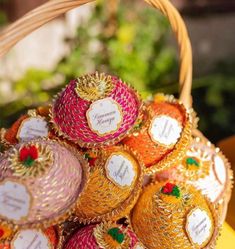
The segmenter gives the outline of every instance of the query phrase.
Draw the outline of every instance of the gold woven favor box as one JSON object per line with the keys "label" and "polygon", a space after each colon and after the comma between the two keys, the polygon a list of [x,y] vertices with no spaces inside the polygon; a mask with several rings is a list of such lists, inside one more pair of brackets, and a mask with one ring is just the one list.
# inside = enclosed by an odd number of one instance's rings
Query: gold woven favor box
{"label": "gold woven favor box", "polygon": [[134,231],[140,240],[147,248],[152,249],[164,248],[165,249],[175,249],[180,248],[189,249],[214,248],[215,243],[218,235],[219,224],[217,215],[217,211],[211,203],[198,191],[193,186],[169,182],[161,183],[157,182],[146,187],[143,191],[138,202],[134,208],[130,217],[131,223]]}
{"label": "gold woven favor box", "polygon": [[141,163],[128,148],[121,146],[115,146],[111,147],[108,147],[101,150],[89,150],[84,153],[84,156],[89,163],[89,170],[87,183],[77,203],[76,214],[80,221],[86,223],[95,222],[105,220],[116,220],[128,214],[136,202],[142,188],[143,180],[143,167]]}

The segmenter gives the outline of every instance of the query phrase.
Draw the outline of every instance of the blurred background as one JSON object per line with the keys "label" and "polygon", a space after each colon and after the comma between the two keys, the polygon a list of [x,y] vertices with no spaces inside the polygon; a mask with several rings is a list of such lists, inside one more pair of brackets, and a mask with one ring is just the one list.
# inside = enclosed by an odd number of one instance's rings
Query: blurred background
{"label": "blurred background", "polygon": [[[169,25],[166,19],[141,1],[125,0],[120,4],[118,0],[110,0],[108,1],[99,1],[95,4],[84,6],[69,13],[53,21],[32,34],[21,42],[0,61],[0,127],[8,127],[18,116],[29,108],[43,104],[51,100],[52,96],[71,79],[96,70],[103,71],[117,75],[140,91],[144,97],[152,93],[159,92],[178,94],[178,58],[177,47]],[[194,76],[193,89],[194,107],[200,118],[199,126],[209,139],[215,143],[224,138],[235,134],[235,33],[235,0],[172,0],[183,16],[189,31],[192,42],[194,58]],[[0,29],[17,19],[28,11],[45,2],[45,0],[0,0]]]}

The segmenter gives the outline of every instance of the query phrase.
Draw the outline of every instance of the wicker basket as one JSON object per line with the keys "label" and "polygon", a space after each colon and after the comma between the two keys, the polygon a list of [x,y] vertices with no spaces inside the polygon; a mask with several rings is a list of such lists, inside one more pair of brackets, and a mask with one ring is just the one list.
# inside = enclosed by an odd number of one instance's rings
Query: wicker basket
{"label": "wicker basket", "polygon": [[[12,47],[26,36],[43,25],[74,8],[78,7],[87,3],[94,2],[94,0],[52,0],[30,12],[14,23],[5,29],[0,35],[0,57],[4,56]],[[189,39],[187,30],[185,26],[184,22],[178,12],[168,0],[145,0],[146,3],[157,9],[164,15],[167,17],[176,36],[177,40],[180,50],[180,68],[179,85],[180,99],[188,109],[192,107],[191,89],[192,85],[192,55],[191,44]],[[196,131],[194,132],[202,138],[204,137]],[[226,213],[226,206],[223,211]],[[227,198],[229,201],[229,196]]]}
{"label": "wicker basket", "polygon": [[[4,30],[0,35],[0,57],[7,53],[12,47],[26,36],[40,27],[64,13],[68,12],[70,10],[90,2],[94,2],[94,0],[52,0],[30,12]],[[148,4],[159,10],[168,18],[174,32],[176,36],[180,49],[180,60],[181,62],[179,83],[180,87],[180,98],[187,107],[191,107],[191,96],[192,74],[192,55],[191,44],[189,39],[187,30],[183,21],[177,10],[176,10],[168,0],[145,0]]]}

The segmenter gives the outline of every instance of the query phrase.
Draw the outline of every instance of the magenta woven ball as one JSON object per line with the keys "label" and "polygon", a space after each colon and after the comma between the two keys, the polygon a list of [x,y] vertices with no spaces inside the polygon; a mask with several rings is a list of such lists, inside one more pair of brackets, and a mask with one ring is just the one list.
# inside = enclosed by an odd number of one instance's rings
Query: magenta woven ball
{"label": "magenta woven ball", "polygon": [[95,74],[87,75],[71,81],[67,86],[58,96],[55,100],[51,112],[51,120],[58,134],[67,138],[83,147],[98,147],[104,145],[111,145],[119,142],[134,125],[139,115],[141,103],[138,95],[133,89],[124,83],[121,79],[101,73],[102,74],[96,73]]}
{"label": "magenta woven ball", "polygon": [[[114,249],[118,248],[129,249],[145,249],[142,245],[138,240],[134,232],[129,229],[125,229],[124,227],[119,226],[120,231],[123,232],[123,242],[122,240],[118,242],[115,239],[115,230],[118,226],[110,226],[110,224],[106,224],[100,223],[102,224],[90,225],[85,227],[77,231],[72,237],[65,245],[65,249],[76,249],[80,248],[93,249]],[[112,233],[113,238],[109,234],[112,228]]]}
{"label": "magenta woven ball", "polygon": [[83,186],[84,173],[82,167],[85,163],[82,157],[78,154],[56,142],[51,140],[33,140],[29,142],[19,144],[12,148],[3,155],[0,161],[0,169],[1,173],[0,182],[0,221],[6,221],[14,225],[30,227],[35,227],[43,225],[45,226],[65,220],[70,213],[74,208]]}

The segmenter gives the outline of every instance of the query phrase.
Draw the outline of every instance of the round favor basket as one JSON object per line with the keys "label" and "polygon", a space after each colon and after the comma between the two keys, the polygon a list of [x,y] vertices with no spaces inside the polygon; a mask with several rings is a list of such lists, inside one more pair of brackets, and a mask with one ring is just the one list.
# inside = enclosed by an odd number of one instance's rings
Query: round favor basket
{"label": "round favor basket", "polygon": [[[0,35],[0,57],[3,57],[12,47],[26,36],[45,24],[70,10],[88,3],[94,2],[94,0],[52,0],[30,12],[4,30]],[[168,0],[145,0],[145,2],[161,12],[165,16],[167,17],[176,36],[180,52],[180,66],[179,85],[180,101],[190,110],[192,106],[191,87],[192,89],[192,52],[191,45],[187,30],[183,20],[178,12]],[[224,210],[224,214],[226,214],[227,205],[229,198],[229,193],[227,199]],[[198,134],[197,130],[195,130],[197,136],[204,138],[202,134]]]}

